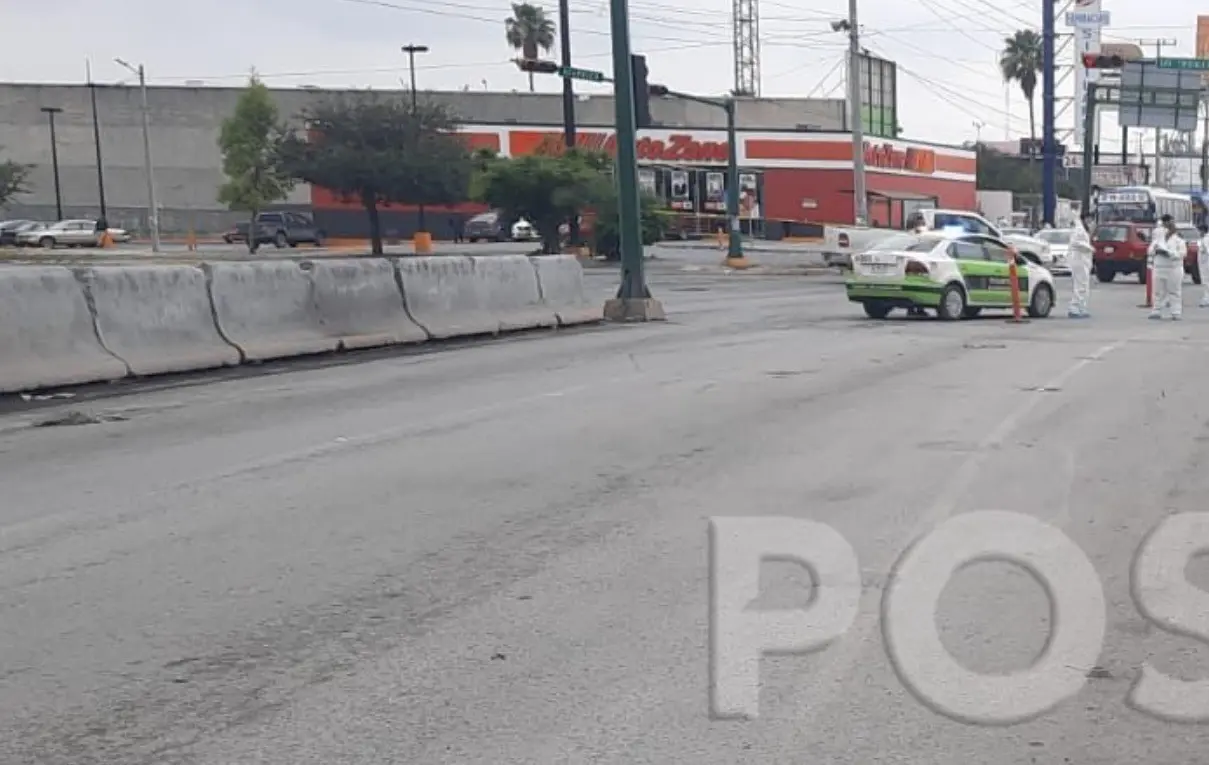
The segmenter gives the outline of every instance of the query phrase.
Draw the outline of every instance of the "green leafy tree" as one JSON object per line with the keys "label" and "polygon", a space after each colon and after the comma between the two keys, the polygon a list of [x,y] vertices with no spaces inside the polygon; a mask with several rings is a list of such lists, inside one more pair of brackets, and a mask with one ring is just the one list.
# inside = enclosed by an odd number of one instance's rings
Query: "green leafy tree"
{"label": "green leafy tree", "polygon": [[499,154],[496,150],[488,148],[475,149],[471,154],[471,161],[474,171],[480,173],[484,172],[490,167],[492,162],[499,158]]}
{"label": "green leafy tree", "polygon": [[311,136],[291,136],[282,147],[285,165],[294,178],[331,190],[345,199],[358,200],[367,213],[373,254],[383,254],[382,235],[379,211],[383,204],[434,205],[452,204],[466,200],[473,163],[462,139],[457,136],[457,119],[443,106],[421,103],[413,109],[409,102],[366,95],[326,100],[304,114]]}
{"label": "green leafy tree", "polygon": [[1001,73],[1004,81],[1017,84],[1025,97],[1028,107],[1031,139],[1036,140],[1035,108],[1034,99],[1039,74],[1043,71],[1043,46],[1041,37],[1036,31],[1027,29],[1015,32],[1013,36],[1005,39],[1004,46],[999,59]]}
{"label": "green leafy tree", "polygon": [[557,157],[531,156],[493,160],[476,178],[472,188],[475,199],[503,212],[508,221],[523,218],[533,225],[541,237],[543,253],[552,254],[560,251],[560,225],[578,210],[588,208],[610,195],[611,179],[599,169],[598,158],[588,154],[573,151]]}
{"label": "green leafy tree", "polygon": [[278,110],[267,87],[253,75],[237,103],[234,112],[222,124],[218,143],[223,155],[223,169],[226,179],[218,191],[218,201],[232,209],[249,213],[248,250],[253,253],[258,250],[256,217],[267,205],[286,198],[295,182],[281,165],[281,151],[288,132],[280,125]]}
{"label": "green leafy tree", "polygon": [[[542,8],[528,3],[512,3],[513,15],[505,21],[507,43],[515,50],[520,52],[522,57],[528,59],[536,59],[541,51],[550,51],[554,44],[556,27],[553,21],[548,18]],[[530,93],[535,90],[533,72],[528,75]]]}
{"label": "green leafy tree", "polygon": [[[618,194],[612,193],[595,205],[595,219],[592,230],[593,250],[611,261],[620,259],[620,215]],[[640,201],[642,244],[649,246],[664,239],[667,231],[668,213],[662,208],[658,198],[644,193]]]}
{"label": "green leafy tree", "polygon": [[26,165],[10,161],[2,161],[0,165],[0,208],[4,208],[13,201],[16,196],[27,193],[30,189],[27,184],[29,174],[32,169],[32,165]]}

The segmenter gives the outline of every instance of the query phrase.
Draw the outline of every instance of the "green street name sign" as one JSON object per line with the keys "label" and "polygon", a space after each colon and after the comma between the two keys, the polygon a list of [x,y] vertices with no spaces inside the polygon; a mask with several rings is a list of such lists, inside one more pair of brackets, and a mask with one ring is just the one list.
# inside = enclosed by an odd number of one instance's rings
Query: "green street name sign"
{"label": "green street name sign", "polygon": [[561,77],[594,82],[603,82],[605,78],[604,73],[599,71],[570,67],[560,67],[558,73]]}
{"label": "green street name sign", "polygon": [[1157,68],[1192,71],[1209,71],[1209,59],[1191,58],[1162,58],[1157,61]]}

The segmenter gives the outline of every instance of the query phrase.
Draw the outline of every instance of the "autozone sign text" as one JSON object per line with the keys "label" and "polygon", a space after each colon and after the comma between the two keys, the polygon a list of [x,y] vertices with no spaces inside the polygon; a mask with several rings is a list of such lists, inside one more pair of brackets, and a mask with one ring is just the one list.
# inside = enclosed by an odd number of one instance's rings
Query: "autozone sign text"
{"label": "autozone sign text", "polygon": [[865,161],[866,165],[873,168],[903,171],[922,174],[933,174],[936,169],[936,155],[934,151],[927,149],[908,148],[904,150],[895,148],[892,144],[885,144],[878,146],[866,144],[865,149]]}
{"label": "autozone sign text", "polygon": [[[638,161],[675,164],[726,163],[728,156],[728,144],[724,142],[696,140],[691,134],[671,134],[665,138],[640,137],[635,143]],[[581,149],[604,152],[612,156],[616,155],[616,135],[611,133],[579,133],[575,144]],[[536,154],[555,156],[563,153],[565,145],[562,134],[546,134],[532,152]]]}

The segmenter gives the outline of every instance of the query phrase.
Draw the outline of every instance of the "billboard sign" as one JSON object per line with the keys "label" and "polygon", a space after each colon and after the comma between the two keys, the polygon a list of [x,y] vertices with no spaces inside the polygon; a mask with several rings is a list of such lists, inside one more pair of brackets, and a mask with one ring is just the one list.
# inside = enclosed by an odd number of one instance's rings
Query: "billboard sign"
{"label": "billboard sign", "polygon": [[[1108,13],[1102,13],[1101,0],[1076,0],[1073,11],[1067,17],[1067,25],[1074,26],[1075,88],[1074,96],[1075,104],[1075,129],[1074,133],[1076,145],[1081,146],[1086,116],[1088,83],[1098,83],[1100,79],[1100,71],[1086,69],[1082,63],[1084,55],[1101,53],[1101,29],[1109,23]],[[1073,23],[1076,18],[1085,23]],[[1098,136],[1098,123],[1096,133]]]}
{"label": "billboard sign", "polygon": [[1136,127],[1177,130],[1187,132],[1196,131],[1201,93],[1203,72],[1195,69],[1183,69],[1167,68],[1152,60],[1127,62],[1123,68],[1118,98],[1119,122],[1123,127]]}
{"label": "billboard sign", "polygon": [[895,62],[868,55],[860,55],[860,78],[861,92],[860,99],[862,126],[866,135],[874,137],[897,138],[898,134],[897,107],[897,68]]}

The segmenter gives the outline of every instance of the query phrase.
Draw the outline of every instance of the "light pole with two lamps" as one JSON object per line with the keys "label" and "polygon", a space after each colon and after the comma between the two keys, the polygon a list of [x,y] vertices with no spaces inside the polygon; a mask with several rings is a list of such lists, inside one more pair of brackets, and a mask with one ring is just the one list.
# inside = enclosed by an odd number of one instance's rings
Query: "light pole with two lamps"
{"label": "light pole with two lamps", "polygon": [[849,0],[849,9],[848,18],[831,22],[831,29],[836,32],[846,32],[849,41],[847,89],[850,128],[852,141],[853,169],[854,218],[857,225],[868,225],[868,205],[864,148],[863,118],[860,101],[861,89],[861,52],[859,36],[860,32],[857,15],[857,0]]}
{"label": "light pole with two lamps", "polygon": [[117,57],[114,61],[134,74],[138,77],[141,96],[142,127],[146,181],[149,209],[149,225],[152,241],[152,249],[153,253],[159,253],[161,248],[158,215],[158,206],[155,189],[149,129],[149,109],[144,65],[140,64],[136,67]]}

